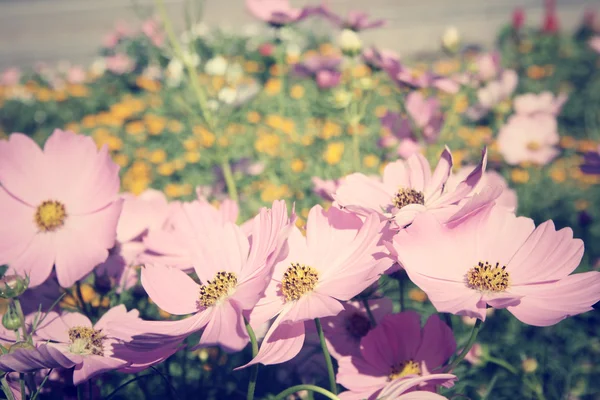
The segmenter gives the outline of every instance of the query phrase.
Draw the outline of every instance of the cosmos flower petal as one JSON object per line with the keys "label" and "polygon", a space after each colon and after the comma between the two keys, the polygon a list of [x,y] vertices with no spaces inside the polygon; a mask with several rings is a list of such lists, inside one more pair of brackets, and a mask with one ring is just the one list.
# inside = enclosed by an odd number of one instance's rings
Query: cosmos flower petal
{"label": "cosmos flower petal", "polygon": [[442,190],[451,173],[453,162],[452,156],[450,151],[448,147],[445,148],[432,175],[431,180],[425,189],[424,193],[425,199],[433,195],[433,194]]}
{"label": "cosmos flower petal", "polygon": [[[406,187],[411,187],[410,175],[410,171],[407,167],[406,163],[401,160],[397,160],[386,165],[383,172],[383,182],[386,187],[399,189],[401,187],[408,188]],[[389,197],[385,200],[389,201]]]}
{"label": "cosmos flower petal", "polygon": [[0,355],[0,370],[7,372],[30,372],[38,369],[57,368],[69,368],[82,362],[83,357],[74,355],[67,356],[55,344],[39,344],[36,348],[30,349],[17,349],[11,353]]}
{"label": "cosmos flower petal", "polygon": [[290,322],[294,323],[304,321],[309,321],[316,318],[321,318],[338,315],[343,309],[343,305],[337,300],[325,294],[321,294],[316,291],[302,296],[287,313],[285,319],[286,323]]}
{"label": "cosmos flower petal", "polygon": [[432,374],[434,375],[421,376],[417,376],[400,380],[395,380],[385,387],[377,398],[383,400],[385,399],[390,400],[394,399],[411,400],[430,400],[446,399],[446,398],[435,393],[424,391],[415,391],[407,393],[416,386],[424,383],[438,385],[442,385],[448,381],[452,382],[458,378],[454,375],[450,374]]}
{"label": "cosmos flower petal", "polygon": [[242,350],[247,344],[249,340],[245,327],[243,316],[240,308],[235,302],[226,300],[222,303],[214,307],[210,320],[205,328],[199,343],[201,347],[215,346],[219,346],[228,352],[237,352]]}
{"label": "cosmos flower petal", "polygon": [[35,235],[25,250],[15,259],[11,260],[9,266],[21,275],[27,275],[30,277],[29,286],[31,288],[41,285],[50,276],[55,260],[56,255],[55,244],[55,236],[42,233]]}
{"label": "cosmos flower petal", "polygon": [[415,153],[407,159],[406,164],[409,171],[410,188],[420,192],[424,192],[426,187],[428,186],[431,180],[431,168],[429,163],[423,155],[419,153]]}
{"label": "cosmos flower petal", "polygon": [[129,363],[123,360],[96,355],[89,355],[84,358],[83,362],[75,367],[73,374],[73,384],[76,386],[92,378],[105,372],[117,369],[123,367]]}
{"label": "cosmos flower petal", "polygon": [[367,392],[367,396],[362,398],[369,397],[369,394],[379,389],[386,384],[388,377],[390,366],[383,363],[379,362],[374,365],[370,364],[368,361],[361,357],[351,357],[343,357],[338,360],[338,371],[336,381],[353,392]]}
{"label": "cosmos flower petal", "polygon": [[456,350],[456,342],[451,328],[439,319],[439,315],[431,315],[428,319],[422,330],[422,334],[421,345],[418,349],[415,358],[421,360],[425,361],[428,369],[432,370],[440,366],[454,354]]}
{"label": "cosmos flower petal", "polygon": [[548,326],[553,325],[568,317],[592,310],[592,306],[600,300],[600,272],[594,271],[567,276],[556,282],[544,284],[518,287],[519,292],[524,295],[518,305],[507,308],[516,318],[527,324],[535,326]]}
{"label": "cosmos flower petal", "polygon": [[175,315],[184,315],[194,313],[198,311],[198,303],[200,292],[200,286],[193,281],[189,276],[179,269],[157,265],[147,265],[142,269],[141,280],[142,285],[150,298],[161,309]]}
{"label": "cosmos flower petal", "polygon": [[372,212],[381,213],[391,202],[393,193],[380,181],[375,178],[369,177],[359,173],[354,173],[346,177],[333,196],[336,202],[341,206],[362,215],[366,215]]}
{"label": "cosmos flower petal", "polygon": [[27,247],[33,239],[37,232],[35,225],[31,223],[34,219],[35,209],[18,200],[7,192],[6,189],[0,186],[0,221],[4,221],[0,225],[0,264],[5,264],[12,260],[16,259]]}

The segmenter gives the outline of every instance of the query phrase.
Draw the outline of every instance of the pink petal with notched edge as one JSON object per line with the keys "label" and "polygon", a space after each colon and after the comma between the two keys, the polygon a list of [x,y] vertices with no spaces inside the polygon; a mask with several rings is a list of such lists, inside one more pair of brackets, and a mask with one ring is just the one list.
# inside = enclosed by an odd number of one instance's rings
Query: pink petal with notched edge
{"label": "pink petal with notched edge", "polygon": [[450,151],[448,147],[446,146],[443,152],[433,173],[430,181],[428,185],[424,191],[424,196],[426,199],[430,198],[437,192],[441,192],[451,173],[453,162],[452,156]]}
{"label": "pink petal with notched edge", "polygon": [[3,221],[0,225],[0,265],[7,264],[18,257],[27,247],[33,239],[37,232],[34,221],[35,209],[18,200],[12,196],[0,185],[0,221]]}
{"label": "pink petal with notched edge", "polygon": [[73,215],[87,214],[104,208],[116,199],[120,184],[118,173],[120,167],[113,162],[106,146],[98,152],[96,145],[90,136],[78,135],[72,132],[56,129],[46,142],[44,148],[44,155],[47,161],[52,184],[57,188],[56,199],[64,203],[68,214]]}
{"label": "pink petal with notched edge", "polygon": [[275,321],[267,333],[261,345],[258,353],[256,357],[248,363],[234,370],[241,369],[259,363],[266,365],[279,364],[290,360],[296,356],[300,351],[304,343],[305,335],[305,331],[304,322],[280,324],[285,315],[283,312]]}
{"label": "pink petal with notched edge", "polygon": [[59,346],[51,343],[45,344],[38,345],[35,349],[18,349],[12,353],[2,355],[0,358],[0,370],[7,372],[15,371],[18,372],[28,372],[40,369],[55,368],[69,368],[83,361],[83,357],[71,354],[65,354],[64,350]]}
{"label": "pink petal with notched edge", "polygon": [[380,213],[390,204],[393,193],[381,182],[376,178],[368,177],[359,173],[355,173],[345,177],[343,182],[333,195],[336,202],[341,206],[362,215],[366,215],[372,212]]}
{"label": "pink petal with notched edge", "polygon": [[234,301],[225,300],[223,303],[213,306],[213,311],[210,320],[205,328],[199,343],[200,346],[205,347],[218,345],[228,352],[236,352],[240,351],[246,346],[249,341],[240,307]]}
{"label": "pink petal with notched edge", "polygon": [[563,278],[575,270],[582,258],[584,250],[584,243],[579,239],[573,239],[573,231],[567,227],[556,232],[553,221],[547,221],[538,226],[514,254],[507,266],[513,286],[535,282],[551,281]]}
{"label": "pink petal with notched edge", "polygon": [[432,375],[408,377],[409,378],[395,380],[385,387],[378,398],[382,399],[415,400],[430,400],[446,399],[446,398],[435,393],[423,391],[409,391],[417,386],[425,383],[431,385],[444,385],[457,379],[456,375],[448,374],[434,374]]}
{"label": "pink petal with notched edge", "polygon": [[592,310],[592,306],[600,300],[600,272],[594,271],[568,276],[554,283],[528,285],[515,288],[515,292],[524,295],[519,304],[508,309],[516,318],[527,324],[535,326],[548,326],[553,325],[568,317]]}
{"label": "pink petal with notched edge", "polygon": [[64,226],[55,232],[56,258],[56,271],[59,284],[63,287],[69,287],[92,271],[94,267],[106,260],[108,256],[108,249],[113,247],[116,235],[116,228],[123,201],[119,200],[101,210],[88,215],[76,216],[68,216]]}
{"label": "pink petal with notched edge", "polygon": [[21,275],[27,274],[30,278],[29,285],[30,288],[41,285],[50,275],[55,261],[56,245],[56,239],[53,234],[43,233],[36,234],[26,249],[22,252],[18,258],[9,261],[9,266]]}
{"label": "pink petal with notched edge", "polygon": [[55,196],[57,188],[52,187],[52,182],[49,175],[49,168],[41,150],[35,142],[27,136],[20,133],[14,133],[9,136],[7,140],[0,140],[0,185],[13,196],[32,207],[36,207],[51,196]]}
{"label": "pink petal with notched edge", "polygon": [[338,362],[338,371],[336,379],[337,382],[353,392],[366,393],[363,398],[369,397],[370,394],[380,389],[386,384],[391,366],[379,361],[375,364],[371,364],[361,357],[349,357],[342,357]]}
{"label": "pink petal with notched edge", "polygon": [[76,386],[100,374],[126,366],[128,362],[123,360],[101,356],[95,355],[89,355],[84,358],[83,362],[75,367],[73,374],[73,384]]}
{"label": "pink petal with notched edge", "polygon": [[194,313],[198,311],[198,303],[200,291],[200,286],[193,281],[189,276],[179,269],[157,265],[143,267],[141,277],[141,283],[151,300],[161,309],[175,315],[184,315]]}

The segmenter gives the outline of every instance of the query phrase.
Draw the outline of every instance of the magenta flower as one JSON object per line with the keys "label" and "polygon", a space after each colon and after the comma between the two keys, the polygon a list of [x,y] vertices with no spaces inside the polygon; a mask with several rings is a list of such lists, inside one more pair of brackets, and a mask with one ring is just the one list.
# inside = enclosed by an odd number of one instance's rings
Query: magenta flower
{"label": "magenta flower", "polygon": [[95,272],[98,278],[105,278],[109,280],[110,286],[116,286],[116,292],[119,293],[132,287],[137,283],[138,273],[133,267],[139,265],[139,257],[145,250],[145,246],[142,240],[149,230],[159,230],[167,219],[170,208],[163,193],[155,190],[147,190],[138,197],[128,194],[122,196],[124,201],[117,228],[116,244],[109,252],[107,260],[96,267]]}
{"label": "magenta flower", "polygon": [[527,116],[532,115],[545,114],[555,116],[559,114],[564,104],[568,99],[567,94],[561,94],[555,97],[550,91],[545,91],[538,94],[532,93],[528,93],[514,97],[514,105],[515,113],[519,115],[523,115]]}
{"label": "magenta flower", "polygon": [[341,29],[349,29],[357,32],[369,29],[381,27],[385,25],[386,21],[382,19],[378,19],[369,21],[369,16],[367,13],[353,10],[348,12],[347,18],[340,16],[334,13],[323,5],[320,9],[320,14],[322,15],[330,21],[336,26]]}
{"label": "magenta flower", "polygon": [[[438,311],[486,319],[486,305],[496,308],[506,308],[518,319],[527,324],[538,326],[552,325],[567,317],[591,310],[591,306],[600,299],[600,272],[592,272],[570,275],[578,265],[583,255],[583,241],[573,238],[571,228],[566,228],[556,231],[552,221],[547,221],[536,228],[532,219],[517,217],[505,208],[491,204],[456,222],[445,226],[429,215],[418,216],[411,226],[394,237],[392,248],[411,280],[425,292]],[[435,251],[431,251],[433,242]]]}
{"label": "magenta flower", "polygon": [[451,191],[446,189],[445,184],[450,174],[452,166],[452,158],[450,150],[446,148],[442,154],[436,168],[432,174],[429,162],[420,154],[414,154],[407,161],[400,160],[390,163],[385,167],[382,180],[366,176],[360,173],[355,173],[345,177],[344,183],[339,187],[334,196],[337,205],[364,216],[376,212],[381,218],[394,220],[397,228],[401,228],[411,223],[417,215],[426,211],[433,213],[442,220],[452,214],[454,209],[452,205],[467,197],[480,180],[487,163],[487,151],[483,152],[482,160],[476,169],[460,183],[456,189]]}
{"label": "magenta flower", "polygon": [[395,52],[391,50],[385,49],[377,49],[374,47],[363,50],[362,57],[367,64],[373,68],[381,70],[386,70],[390,69],[399,68],[400,62],[400,56]]}
{"label": "magenta flower", "polygon": [[319,7],[314,7],[294,8],[290,5],[289,0],[246,0],[246,9],[256,18],[277,27],[279,27],[300,21],[319,12]]}
{"label": "magenta flower", "polygon": [[438,99],[434,97],[425,98],[421,92],[410,92],[406,97],[406,102],[405,106],[408,114],[427,142],[434,142],[437,138],[443,122],[443,115],[441,111],[441,107]]}
{"label": "magenta flower", "polygon": [[217,223],[213,220],[202,218],[206,211],[198,202],[183,204],[183,211],[193,229],[191,256],[195,271],[200,280],[200,285],[179,269],[160,265],[146,266],[142,271],[142,284],[149,296],[161,309],[176,315],[195,314],[190,318],[172,322],[149,323],[148,336],[184,336],[205,328],[199,343],[203,346],[219,345],[228,351],[238,351],[244,348],[249,340],[244,326],[244,314],[248,314],[262,295],[269,281],[272,267],[295,220],[295,215],[288,219],[285,201],[276,201],[271,210],[263,208],[248,228],[252,231],[248,237],[241,228],[231,222]]}
{"label": "magenta flower", "polygon": [[[408,311],[400,313],[388,315],[371,331],[361,340],[359,353],[348,357],[343,357],[338,360],[339,367],[336,381],[349,390],[341,394],[340,398],[344,400],[351,399],[369,399],[386,398],[380,392],[391,390],[390,385],[395,385],[411,378],[429,376],[433,370],[440,368],[455,352],[456,345],[451,329],[439,319],[438,315],[431,315],[422,329],[419,313]],[[434,388],[425,386],[424,390]]]}
{"label": "magenta flower", "polygon": [[382,251],[381,234],[384,226],[375,215],[366,218],[364,222],[356,215],[332,207],[326,212],[319,206],[315,206],[310,211],[307,222],[307,234],[306,238],[295,228],[288,239],[288,255],[275,265],[273,275],[264,295],[257,304],[250,316],[251,326],[258,326],[277,316],[263,341],[258,354],[247,366],[258,363],[269,365],[285,362],[295,357],[301,350],[305,337],[304,321],[338,315],[344,308],[341,301],[348,301],[376,281],[382,273],[392,265]]}
{"label": "magenta flower", "polygon": [[119,184],[118,166],[112,162],[105,146],[99,151],[91,138],[70,132],[56,129],[46,142],[43,151],[27,136],[20,134],[12,134],[7,141],[0,141],[0,218],[0,264],[8,264],[20,274],[27,274],[30,278],[30,288],[39,285],[47,279],[55,264],[58,281],[62,287],[69,287],[85,276],[98,264],[106,260],[110,248],[114,245],[118,218],[121,211],[122,201],[118,197]]}
{"label": "magenta flower", "polygon": [[[518,201],[516,191],[510,188],[507,182],[498,172],[491,170],[486,170],[483,174],[478,184],[473,188],[472,193],[473,194],[481,193],[486,187],[498,187],[502,189],[502,191],[499,197],[495,199],[496,204],[503,206],[514,212],[518,205]],[[454,190],[468,175],[474,171],[477,167],[473,165],[466,165],[455,173],[451,175],[446,183],[446,190]]]}
{"label": "magenta flower", "polygon": [[429,88],[433,87],[450,94],[456,94],[460,89],[460,84],[453,79],[437,75],[429,71],[421,71],[408,67],[400,62],[392,59],[387,59],[387,62],[383,63],[383,69],[397,86],[404,88],[408,88],[412,89],[423,88]]}
{"label": "magenta flower", "polygon": [[[339,360],[342,357],[360,354],[360,343],[362,338],[370,332],[373,328],[366,310],[363,304],[355,301],[351,302],[347,302],[343,304],[344,310],[335,316],[323,318],[321,322],[330,353],[335,358]],[[392,313],[393,304],[389,298],[384,297],[382,298],[369,301],[370,309],[376,321],[380,321],[387,315]]]}
{"label": "magenta flower", "polygon": [[529,162],[540,165],[544,165],[548,163],[558,155],[559,151],[556,147],[560,140],[556,118],[547,114],[538,114],[530,116],[516,114],[510,117],[505,125],[500,129],[497,140],[498,149],[508,164],[512,165],[516,165],[523,162]]}
{"label": "magenta flower", "polygon": [[313,56],[300,63],[295,65],[294,71],[298,76],[305,77],[312,77],[316,81],[319,88],[322,89],[328,89],[336,86],[340,83],[341,77],[341,72],[339,69],[342,59],[338,57]]}

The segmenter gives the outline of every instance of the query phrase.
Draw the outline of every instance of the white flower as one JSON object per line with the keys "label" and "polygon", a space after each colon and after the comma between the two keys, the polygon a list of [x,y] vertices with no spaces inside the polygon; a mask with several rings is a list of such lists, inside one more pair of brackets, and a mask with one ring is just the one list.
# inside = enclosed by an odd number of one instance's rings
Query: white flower
{"label": "white flower", "polygon": [[360,38],[357,33],[349,29],[344,29],[340,34],[338,38],[338,43],[341,49],[344,53],[351,54],[357,54],[361,51],[362,47],[362,42]]}
{"label": "white flower", "polygon": [[173,58],[169,63],[167,67],[167,84],[172,87],[180,86],[179,85],[183,79],[184,65],[179,59]]}
{"label": "white flower", "polygon": [[240,64],[236,63],[229,66],[226,71],[226,79],[228,83],[235,83],[237,82],[243,77],[244,73],[243,67]]}
{"label": "white flower", "polygon": [[106,62],[104,57],[100,57],[102,58],[98,58],[91,64],[90,68],[90,72],[95,76],[101,76],[105,73],[106,69]]}
{"label": "white flower", "polygon": [[207,62],[205,66],[205,72],[210,75],[221,76],[225,75],[227,70],[228,64],[227,60],[222,56],[218,55]]}
{"label": "white flower", "polygon": [[459,47],[461,38],[459,32],[457,28],[453,26],[447,28],[442,36],[442,46],[448,51],[453,53],[457,51]]}
{"label": "white flower", "polygon": [[219,101],[228,105],[230,105],[234,103],[236,99],[237,95],[237,91],[234,89],[229,87],[225,87],[219,91],[218,96]]}

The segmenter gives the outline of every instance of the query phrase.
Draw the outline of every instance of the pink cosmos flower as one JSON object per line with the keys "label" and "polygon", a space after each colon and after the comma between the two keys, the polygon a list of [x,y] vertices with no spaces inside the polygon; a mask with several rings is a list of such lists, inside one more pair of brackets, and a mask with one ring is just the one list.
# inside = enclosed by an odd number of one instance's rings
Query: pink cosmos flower
{"label": "pink cosmos flower", "polygon": [[[451,329],[441,321],[437,315],[431,315],[422,329],[419,313],[408,311],[400,313],[388,315],[371,331],[361,340],[359,353],[348,357],[343,357],[338,360],[339,367],[336,381],[349,390],[339,395],[342,400],[352,400],[384,398],[382,391],[390,392],[390,385],[395,385],[407,379],[418,377],[426,377],[435,369],[439,368],[455,353],[456,345]],[[432,389],[431,385],[422,389]]]}
{"label": "pink cosmos flower", "polygon": [[420,154],[413,154],[407,161],[400,160],[390,163],[385,167],[382,180],[365,176],[360,173],[355,173],[345,177],[344,183],[339,187],[334,196],[338,205],[360,215],[367,215],[371,213],[378,213],[382,219],[390,219],[394,221],[398,229],[411,223],[418,214],[425,212],[430,212],[443,219],[453,212],[451,206],[468,196],[473,189],[479,182],[487,164],[487,151],[484,150],[481,162],[474,171],[458,185],[456,189],[450,191],[445,188],[445,184],[450,174],[452,166],[452,157],[450,151],[447,147],[442,154],[435,170],[431,173],[431,168],[426,158]]}
{"label": "pink cosmos flower", "polygon": [[[510,188],[507,182],[498,172],[491,170],[486,170],[483,174],[478,184],[473,189],[472,194],[480,193],[485,188],[490,186],[495,187],[500,187],[502,191],[501,195],[495,200],[497,204],[503,206],[512,211],[516,210],[518,203],[517,195],[515,190]],[[446,183],[447,190],[452,190],[457,187],[459,183],[463,180],[472,172],[477,168],[475,165],[467,165],[451,175]]]}
{"label": "pink cosmos flower", "polygon": [[298,22],[319,12],[319,7],[305,7],[301,9],[292,7],[289,2],[289,0],[246,0],[246,7],[251,14],[258,19],[268,23],[276,27],[280,27],[292,23]]}
{"label": "pink cosmos flower", "polygon": [[424,137],[426,141],[431,142],[436,140],[443,122],[443,117],[439,101],[436,97],[425,98],[421,92],[417,92],[416,91],[408,94],[406,98],[406,109],[408,114],[411,118]]}
{"label": "pink cosmos flower", "polygon": [[[146,249],[145,253],[139,256],[138,260],[143,263],[157,264],[176,267],[184,270],[193,269],[193,250],[195,246],[196,228],[184,209],[186,207],[194,212],[196,216],[203,219],[207,225],[214,224],[220,226],[228,222],[235,223],[238,217],[238,204],[226,198],[218,209],[211,205],[207,200],[202,198],[191,203],[182,203],[174,202],[169,205],[166,218],[162,226],[151,226],[147,235],[142,239]],[[199,199],[202,193],[198,193]]]}
{"label": "pink cosmos flower", "polygon": [[164,43],[165,37],[160,25],[158,21],[154,18],[150,18],[143,22],[141,29],[144,34],[149,38],[153,45],[157,47],[161,47]]}
{"label": "pink cosmos flower", "polygon": [[385,49],[377,49],[374,47],[363,50],[362,57],[367,64],[373,68],[378,69],[384,70],[398,68],[400,61],[400,56],[395,52],[391,50]]}
{"label": "pink cosmos flower", "polygon": [[115,285],[117,294],[136,285],[138,276],[137,272],[134,268],[139,262],[139,256],[146,250],[142,239],[148,231],[160,229],[167,218],[170,208],[163,193],[155,190],[148,190],[137,197],[129,194],[121,195],[124,201],[117,228],[116,244],[109,252],[107,260],[94,269],[98,279],[107,278],[111,287]]}
{"label": "pink cosmos flower", "polygon": [[505,125],[500,129],[497,140],[498,148],[507,163],[511,165],[515,165],[524,162],[529,162],[541,165],[547,164],[559,154],[559,150],[555,147],[560,140],[556,118],[550,115],[544,114],[539,114],[531,116],[525,116],[517,114],[510,117]]}
{"label": "pink cosmos flower", "polygon": [[[373,329],[370,319],[363,304],[359,302],[353,301],[342,304],[344,308],[338,315],[331,317],[323,318],[321,322],[330,353],[335,358],[339,360],[342,357],[360,354],[360,340]],[[385,297],[380,299],[369,300],[370,309],[375,321],[380,321],[387,315],[392,313],[393,305],[391,299]]]}
{"label": "pink cosmos flower", "polygon": [[482,357],[484,353],[483,348],[479,343],[475,343],[472,347],[467,354],[464,359],[468,362],[473,365],[479,365],[483,363]]}
{"label": "pink cosmos flower", "polygon": [[250,224],[250,236],[245,235],[241,228],[230,222],[217,223],[204,217],[206,209],[196,202],[183,205],[183,212],[192,225],[193,245],[190,249],[195,271],[202,284],[198,284],[180,269],[160,265],[146,266],[142,271],[142,284],[149,296],[161,309],[176,315],[195,314],[190,318],[172,322],[149,323],[149,335],[184,336],[205,328],[199,343],[203,346],[219,345],[228,351],[238,351],[244,348],[249,340],[244,326],[244,316],[255,306],[268,284],[273,266],[296,217],[288,218],[285,201],[275,201],[271,210],[263,208]]}
{"label": "pink cosmos flower", "polygon": [[74,84],[80,84],[84,82],[86,78],[86,72],[84,68],[80,66],[71,66],[67,72],[67,76],[66,78],[69,83]]}
{"label": "pink cosmos flower", "polygon": [[46,142],[43,151],[29,138],[22,134],[12,134],[7,141],[0,141],[0,218],[0,264],[8,264],[19,273],[30,275],[30,287],[38,286],[48,278],[54,264],[58,280],[62,287],[70,287],[108,257],[108,250],[114,245],[118,218],[121,211],[122,201],[118,197],[119,184],[118,167],[111,159],[106,145],[99,152],[92,138],[57,129]]}
{"label": "pink cosmos flower", "polygon": [[106,66],[107,70],[117,75],[120,75],[131,72],[135,67],[135,61],[128,56],[127,54],[123,53],[119,53],[105,58]]}
{"label": "pink cosmos flower", "polygon": [[482,81],[489,81],[495,79],[499,75],[501,71],[500,54],[497,50],[493,52],[490,52],[481,54],[476,57],[475,64],[477,68],[477,77]]}
{"label": "pink cosmos flower", "polygon": [[375,215],[367,217],[364,222],[357,216],[332,207],[326,212],[319,206],[314,206],[308,214],[306,238],[295,228],[289,236],[287,256],[275,265],[272,277],[264,296],[256,305],[250,316],[251,326],[257,326],[277,316],[263,341],[257,356],[243,367],[258,363],[267,365],[285,362],[295,357],[301,350],[305,337],[305,321],[337,315],[345,309],[340,301],[347,301],[361,292],[378,279],[381,274],[391,266],[391,262],[382,252],[381,233],[385,227]]}
{"label": "pink cosmos flower", "polygon": [[517,96],[514,100],[514,105],[515,113],[519,115],[529,115],[546,114],[555,116],[559,114],[564,104],[568,99],[567,95],[563,93],[555,97],[554,94],[548,91],[545,91],[538,94],[533,93],[529,93]]}
{"label": "pink cosmos flower", "polygon": [[[448,400],[447,398],[436,393],[427,391],[414,391],[414,388],[421,385],[436,386],[451,386],[453,381],[457,379],[457,377],[451,374],[433,374],[425,376],[420,376],[408,377],[402,380],[397,380],[386,386],[380,393],[380,399],[415,400]],[[343,400],[348,398],[345,396],[340,396]]]}
{"label": "pink cosmos flower", "polygon": [[588,43],[591,49],[598,53],[600,53],[600,36],[595,36],[591,38]]}
{"label": "pink cosmos flower", "polygon": [[0,85],[5,86],[12,86],[16,85],[20,82],[21,74],[21,70],[16,67],[12,67],[3,71],[0,77]]}
{"label": "pink cosmos flower", "polygon": [[583,254],[583,241],[573,238],[571,228],[566,228],[556,231],[552,221],[547,221],[536,228],[532,219],[516,216],[505,208],[491,204],[451,224],[443,225],[432,216],[424,214],[417,217],[411,226],[394,237],[391,249],[414,283],[424,291],[438,311],[486,319],[486,305],[496,308],[506,308],[518,319],[527,324],[538,326],[552,325],[567,317],[591,310],[591,306],[600,299],[600,271],[569,275],[578,266]]}
{"label": "pink cosmos flower", "polygon": [[349,29],[357,32],[369,29],[381,27],[385,25],[386,21],[382,19],[378,19],[369,21],[369,15],[364,12],[353,10],[349,11],[347,16],[345,18],[334,13],[325,6],[322,6],[319,10],[321,14],[339,28],[342,29]]}
{"label": "pink cosmos flower", "polygon": [[315,79],[319,88],[324,89],[328,89],[337,86],[341,79],[341,72],[339,69],[342,59],[338,57],[313,56],[294,66],[294,71],[298,76],[305,77],[311,77]]}
{"label": "pink cosmos flower", "polygon": [[333,201],[333,195],[342,182],[342,179],[327,180],[316,177],[312,177],[313,188],[313,192],[318,196],[327,201]]}
{"label": "pink cosmos flower", "polygon": [[430,71],[420,71],[406,66],[398,61],[389,60],[383,67],[384,70],[388,75],[399,87],[416,89],[417,88],[428,88],[433,87],[450,94],[456,94],[460,89],[460,84],[453,79],[445,77],[435,74]]}
{"label": "pink cosmos flower", "polygon": [[518,76],[516,72],[512,70],[505,70],[498,79],[489,82],[483,87],[477,91],[477,96],[479,104],[486,112],[496,106],[503,101],[509,99],[516,88],[518,83]]}

